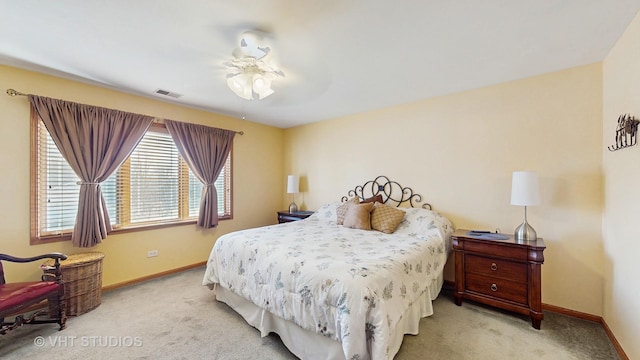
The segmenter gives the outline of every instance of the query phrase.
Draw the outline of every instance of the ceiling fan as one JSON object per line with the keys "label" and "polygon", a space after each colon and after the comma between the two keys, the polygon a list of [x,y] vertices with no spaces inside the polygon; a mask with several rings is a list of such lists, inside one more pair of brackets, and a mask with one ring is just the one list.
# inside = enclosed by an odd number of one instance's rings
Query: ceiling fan
{"label": "ceiling fan", "polygon": [[234,58],[229,62],[224,63],[227,74],[227,85],[235,94],[247,100],[259,99],[263,99],[274,93],[271,84],[274,79],[285,76],[284,72],[275,68],[268,63],[265,58],[272,50],[267,46],[260,45],[262,39],[256,31],[248,31],[243,33],[240,39],[240,46],[233,51]]}

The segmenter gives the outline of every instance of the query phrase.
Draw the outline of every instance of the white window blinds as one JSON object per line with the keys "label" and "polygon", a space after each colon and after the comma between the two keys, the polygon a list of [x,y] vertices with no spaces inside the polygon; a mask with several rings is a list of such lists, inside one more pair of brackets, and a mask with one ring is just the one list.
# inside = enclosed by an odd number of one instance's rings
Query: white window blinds
{"label": "white window blinds", "polygon": [[[173,140],[164,128],[152,127],[145,135],[127,161],[106,181],[101,184],[111,223],[114,229],[196,220],[198,214],[203,185],[193,174],[180,156]],[[37,136],[36,177],[37,231],[37,237],[43,237],[70,233],[74,227],[79,193],[78,178],[61,155],[43,124],[39,122]],[[221,218],[230,217],[231,213],[231,153],[215,185],[218,196],[218,213]]]}

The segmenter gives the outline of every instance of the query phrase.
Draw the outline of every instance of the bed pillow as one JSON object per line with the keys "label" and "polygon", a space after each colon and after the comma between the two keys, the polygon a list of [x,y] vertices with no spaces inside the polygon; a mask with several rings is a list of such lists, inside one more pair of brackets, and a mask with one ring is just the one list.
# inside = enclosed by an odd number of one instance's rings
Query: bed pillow
{"label": "bed pillow", "polygon": [[443,238],[447,239],[455,228],[450,220],[435,211],[419,208],[404,208],[401,210],[405,211],[405,217],[398,226],[394,234],[401,234],[413,236],[420,238],[427,238],[430,233],[436,232]]}
{"label": "bed pillow", "polygon": [[313,213],[308,219],[328,223],[335,224],[337,215],[336,216],[337,208],[344,204],[340,202],[334,202],[332,203],[324,204]]}
{"label": "bed pillow", "polygon": [[338,225],[342,225],[344,221],[345,215],[349,206],[352,204],[360,204],[359,199],[357,196],[348,200],[341,205],[336,209],[336,215],[337,217],[336,222]]}
{"label": "bed pillow", "polygon": [[373,203],[377,202],[380,203],[384,203],[383,198],[381,194],[378,194],[378,195],[362,200],[361,203],[369,203],[369,202]]}
{"label": "bed pillow", "polygon": [[394,207],[378,202],[376,202],[371,213],[371,225],[372,229],[389,234],[394,232],[405,216],[405,212]]}
{"label": "bed pillow", "polygon": [[347,208],[344,218],[343,224],[345,227],[357,229],[367,230],[371,230],[371,223],[370,214],[373,208],[374,203],[366,203],[360,204],[350,203]]}

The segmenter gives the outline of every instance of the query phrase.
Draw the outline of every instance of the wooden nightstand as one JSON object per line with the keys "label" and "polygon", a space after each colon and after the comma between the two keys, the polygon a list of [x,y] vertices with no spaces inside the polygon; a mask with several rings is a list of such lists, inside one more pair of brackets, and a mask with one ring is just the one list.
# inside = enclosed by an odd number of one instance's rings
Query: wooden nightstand
{"label": "wooden nightstand", "polygon": [[310,216],[315,212],[312,211],[301,211],[290,213],[292,212],[286,211],[278,211],[278,223],[283,223],[300,220],[304,219]]}
{"label": "wooden nightstand", "polygon": [[489,240],[468,235],[468,230],[457,230],[452,237],[455,260],[455,303],[460,306],[463,298],[475,301],[506,310],[530,316],[533,328],[539,329],[543,318],[541,298],[541,267],[544,261],[543,252],[545,248],[544,241],[539,237],[537,241],[525,242],[517,242],[512,235],[507,240]]}

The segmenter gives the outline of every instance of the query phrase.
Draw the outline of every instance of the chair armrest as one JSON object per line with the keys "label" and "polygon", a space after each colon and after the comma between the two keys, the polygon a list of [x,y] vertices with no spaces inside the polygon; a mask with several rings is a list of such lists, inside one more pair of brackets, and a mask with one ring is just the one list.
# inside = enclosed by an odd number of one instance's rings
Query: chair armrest
{"label": "chair armrest", "polygon": [[7,261],[11,262],[24,263],[31,262],[43,259],[53,259],[57,260],[56,263],[60,260],[66,260],[67,256],[62,253],[56,252],[54,253],[50,253],[36,256],[27,258],[23,258],[11,256],[6,254],[0,254],[0,261]]}
{"label": "chair armrest", "polygon": [[[27,258],[23,258],[11,256],[6,254],[0,254],[0,284],[6,284],[5,279],[3,267],[1,261],[7,261],[17,263],[26,263],[35,261],[43,259],[53,259],[55,260],[53,268],[55,280],[60,284],[62,277],[60,266],[60,260],[66,260],[67,256],[65,254],[57,252],[53,252],[55,253],[50,253]],[[46,281],[44,276],[43,276],[41,280]]]}

